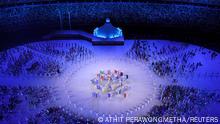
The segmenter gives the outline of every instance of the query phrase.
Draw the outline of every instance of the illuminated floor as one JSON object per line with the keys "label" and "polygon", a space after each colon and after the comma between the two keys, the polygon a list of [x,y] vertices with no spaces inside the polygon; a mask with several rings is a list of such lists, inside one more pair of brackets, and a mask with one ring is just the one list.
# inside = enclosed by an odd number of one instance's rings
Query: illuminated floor
{"label": "illuminated floor", "polygon": [[[220,70],[216,67],[220,67],[220,58],[219,53],[215,60],[210,60],[210,51],[206,49],[202,49],[207,53],[205,55],[201,52],[195,55],[190,61],[193,62],[202,61],[203,66],[194,72],[193,74],[189,73],[183,75],[176,73],[172,79],[169,77],[160,77],[153,72],[150,63],[166,59],[172,59],[172,57],[181,57],[185,52],[196,49],[201,49],[200,47],[191,45],[186,46],[182,45],[184,44],[160,40],[148,40],[149,44],[154,44],[160,48],[169,46],[175,46],[179,48],[183,46],[182,50],[177,52],[159,56],[152,56],[148,62],[136,59],[129,58],[125,55],[132,47],[134,40],[125,41],[125,46],[118,46],[104,47],[98,46],[94,47],[89,43],[85,41],[50,41],[37,43],[33,43],[33,46],[46,46],[47,42],[51,43],[49,44],[62,50],[67,49],[68,44],[76,43],[89,49],[94,53],[93,57],[75,62],[67,62],[61,57],[46,53],[40,50],[32,49],[26,45],[20,47],[25,50],[33,51],[35,59],[41,58],[61,62],[63,67],[62,75],[46,77],[48,76],[30,75],[25,72],[18,76],[13,77],[2,73],[0,79],[2,85],[15,86],[51,86],[54,90],[51,98],[45,101],[39,106],[36,108],[28,108],[24,103],[18,108],[17,116],[11,116],[11,122],[17,117],[21,122],[25,121],[26,116],[22,115],[33,116],[48,107],[53,106],[63,106],[67,109],[84,117],[89,118],[95,118],[99,116],[117,115],[130,116],[140,116],[145,114],[151,110],[153,106],[161,104],[160,100],[157,98],[160,96],[159,91],[161,85],[170,85],[172,80],[174,78],[178,80],[178,85],[180,85],[213,91],[220,90],[220,74],[219,76]],[[119,96],[108,99],[99,99],[92,97],[91,79],[101,70],[107,70],[109,69],[113,70],[116,69],[121,70],[129,75],[129,80],[131,88],[127,93],[127,99]]]}

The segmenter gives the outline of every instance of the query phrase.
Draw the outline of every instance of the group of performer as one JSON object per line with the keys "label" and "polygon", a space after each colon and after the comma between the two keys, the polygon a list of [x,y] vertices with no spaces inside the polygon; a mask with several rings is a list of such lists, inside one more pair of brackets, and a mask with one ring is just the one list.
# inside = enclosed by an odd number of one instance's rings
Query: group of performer
{"label": "group of performer", "polygon": [[109,98],[119,95],[122,95],[125,99],[127,96],[126,90],[127,92],[129,88],[130,88],[128,84],[128,75],[123,73],[123,72],[118,70],[114,70],[114,71],[109,70],[107,71],[101,71],[97,74],[95,78],[91,80],[92,84],[93,91],[92,96],[96,98],[100,97]]}

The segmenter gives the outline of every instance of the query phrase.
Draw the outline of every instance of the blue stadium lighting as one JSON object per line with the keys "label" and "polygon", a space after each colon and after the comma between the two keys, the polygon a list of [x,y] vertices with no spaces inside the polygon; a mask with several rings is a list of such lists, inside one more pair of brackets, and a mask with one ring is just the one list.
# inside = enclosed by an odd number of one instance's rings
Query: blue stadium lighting
{"label": "blue stadium lighting", "polygon": [[106,22],[103,26],[95,28],[93,32],[93,35],[100,38],[104,38],[107,39],[105,38],[111,39],[121,37],[123,36],[122,30],[120,28],[116,28],[113,26],[112,25],[110,22],[110,19],[108,18],[107,17]]}

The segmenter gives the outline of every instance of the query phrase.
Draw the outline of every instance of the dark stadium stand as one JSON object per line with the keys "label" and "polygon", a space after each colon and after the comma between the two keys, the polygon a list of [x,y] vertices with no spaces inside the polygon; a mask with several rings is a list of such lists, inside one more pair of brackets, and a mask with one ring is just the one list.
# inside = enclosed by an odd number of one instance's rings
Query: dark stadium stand
{"label": "dark stadium stand", "polygon": [[[99,124],[113,123],[108,118],[115,120],[122,117],[126,120],[117,123],[155,123],[146,121],[146,117],[156,121],[155,124],[168,123],[220,123],[220,111],[215,108],[220,108],[220,54],[220,0],[0,0],[0,116],[0,124]],[[137,119],[141,117],[144,121],[127,121],[127,117]],[[171,116],[171,122],[162,122],[168,120]]]}
{"label": "dark stadium stand", "polygon": [[67,2],[140,2],[147,3],[145,2],[150,3],[173,3],[178,4],[176,3],[183,4],[188,4],[201,5],[205,6],[212,5],[219,5],[220,3],[219,1],[215,0],[92,0],[94,1],[88,0],[0,0],[0,5],[12,5],[31,4],[35,4],[40,3],[38,4],[47,3],[55,3],[60,2],[58,3]]}
{"label": "dark stadium stand", "polygon": [[[220,45],[216,42],[220,40],[220,23],[219,25],[220,19],[218,15],[220,14],[219,3],[217,0],[182,0],[143,0],[145,1],[138,0],[135,2],[131,2],[128,0],[122,0],[119,2],[108,0],[93,2],[93,3],[87,0],[82,1],[72,0],[66,0],[62,1],[56,0],[12,0],[1,1],[0,14],[0,31],[3,41],[1,49],[24,43],[24,41],[37,40],[50,32],[62,29],[80,29],[91,33],[94,27],[101,25],[103,21],[106,17],[110,17],[113,23],[123,28],[124,29],[125,39],[131,39],[135,38],[140,39],[146,38],[155,39],[167,39],[193,43],[194,44],[198,44],[214,50],[219,51]],[[128,14],[133,17],[132,19],[127,17]],[[71,24],[69,28],[69,19]],[[42,28],[46,28],[43,31]]]}

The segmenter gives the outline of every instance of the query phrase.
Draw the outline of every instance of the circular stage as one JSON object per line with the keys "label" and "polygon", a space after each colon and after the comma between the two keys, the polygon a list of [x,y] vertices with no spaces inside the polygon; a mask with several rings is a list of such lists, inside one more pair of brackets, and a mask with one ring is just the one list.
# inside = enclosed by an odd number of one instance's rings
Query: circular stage
{"label": "circular stage", "polygon": [[[70,79],[67,83],[65,89],[69,94],[67,96],[64,94],[60,97],[68,97],[70,101],[74,102],[76,104],[72,104],[68,107],[73,108],[75,107],[74,111],[80,112],[82,114],[86,116],[90,116],[111,115],[111,116],[118,115],[134,115],[139,116],[149,111],[153,105],[159,104],[159,102],[156,98],[159,91],[158,90],[159,84],[158,86],[159,79],[153,74],[148,70],[147,66],[142,63],[136,61],[132,61],[127,59],[106,59],[100,58],[80,69],[80,70],[70,77]],[[97,74],[101,70],[113,70],[116,69],[122,71],[129,76],[128,81],[129,90],[126,91],[126,97],[122,94],[107,98],[108,97],[101,97],[97,98],[92,95],[94,91],[94,86],[91,81]]]}

